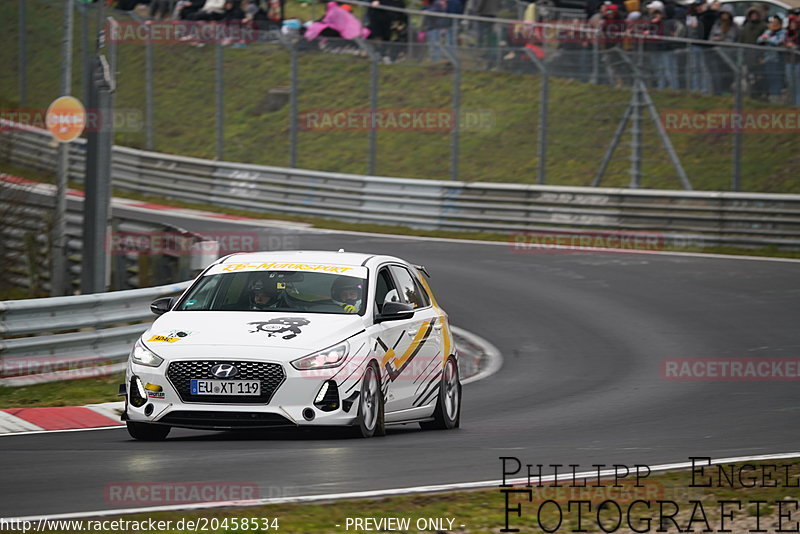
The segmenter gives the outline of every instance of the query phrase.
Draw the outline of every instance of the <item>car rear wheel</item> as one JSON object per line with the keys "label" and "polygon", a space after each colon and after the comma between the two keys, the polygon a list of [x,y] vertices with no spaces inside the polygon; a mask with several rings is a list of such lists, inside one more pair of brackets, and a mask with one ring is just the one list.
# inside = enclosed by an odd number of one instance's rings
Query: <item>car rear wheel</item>
{"label": "car rear wheel", "polygon": [[460,427],[461,393],[461,387],[457,363],[455,358],[451,356],[446,361],[441,380],[439,393],[435,409],[433,414],[434,420],[420,423],[420,425],[423,429],[446,430]]}
{"label": "car rear wheel", "polygon": [[366,438],[385,435],[384,408],[383,396],[379,371],[375,362],[371,362],[367,367],[362,381],[357,419],[357,423],[355,427],[356,435],[362,437]]}
{"label": "car rear wheel", "polygon": [[165,439],[171,430],[170,426],[128,421],[126,426],[131,437],[138,440],[147,441],[161,441]]}

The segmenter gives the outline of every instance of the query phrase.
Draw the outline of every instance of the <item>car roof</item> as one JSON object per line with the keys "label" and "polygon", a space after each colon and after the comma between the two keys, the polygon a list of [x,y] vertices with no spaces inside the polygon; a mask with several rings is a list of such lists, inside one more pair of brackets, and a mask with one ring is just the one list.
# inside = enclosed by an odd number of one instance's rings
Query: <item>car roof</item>
{"label": "car roof", "polygon": [[371,254],[348,252],[326,251],[266,251],[264,252],[240,253],[231,254],[218,262],[223,264],[232,263],[264,263],[269,262],[292,263],[314,263],[353,266],[363,266],[366,261],[375,256]]}

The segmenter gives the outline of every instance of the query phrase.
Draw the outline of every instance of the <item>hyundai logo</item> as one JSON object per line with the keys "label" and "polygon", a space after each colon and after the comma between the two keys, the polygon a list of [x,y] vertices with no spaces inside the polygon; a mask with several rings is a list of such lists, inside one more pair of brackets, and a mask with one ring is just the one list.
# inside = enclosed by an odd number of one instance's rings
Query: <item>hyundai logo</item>
{"label": "hyundai logo", "polygon": [[238,374],[238,369],[234,365],[228,364],[218,364],[213,366],[210,371],[212,375],[218,378],[232,378]]}

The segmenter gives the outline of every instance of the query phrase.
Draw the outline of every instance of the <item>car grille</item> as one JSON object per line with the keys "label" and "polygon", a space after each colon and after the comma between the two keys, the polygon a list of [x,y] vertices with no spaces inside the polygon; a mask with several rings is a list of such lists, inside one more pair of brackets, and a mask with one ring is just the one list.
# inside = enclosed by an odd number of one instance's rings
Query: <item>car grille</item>
{"label": "car grille", "polygon": [[194,411],[173,411],[161,418],[158,423],[182,427],[201,429],[252,429],[296,426],[296,424],[285,417],[277,414],[265,413],[230,412]]}
{"label": "car grille", "polygon": [[[184,402],[211,403],[260,404],[268,404],[274,393],[283,382],[286,377],[282,366],[274,363],[221,360],[202,360],[200,361],[176,361],[170,362],[167,372],[167,377]],[[233,364],[238,370],[238,374],[230,380],[257,380],[261,381],[260,396],[194,395],[190,394],[190,380],[195,379],[219,379],[211,374],[211,368],[219,363]]]}

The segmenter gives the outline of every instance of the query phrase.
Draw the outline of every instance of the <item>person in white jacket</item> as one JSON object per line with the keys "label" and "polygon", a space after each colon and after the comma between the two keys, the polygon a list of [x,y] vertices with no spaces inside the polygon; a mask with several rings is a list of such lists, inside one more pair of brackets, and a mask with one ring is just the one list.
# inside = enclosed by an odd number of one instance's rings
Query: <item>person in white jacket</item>
{"label": "person in white jacket", "polygon": [[200,10],[187,18],[190,20],[220,20],[223,16],[225,8],[225,0],[207,0]]}

